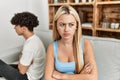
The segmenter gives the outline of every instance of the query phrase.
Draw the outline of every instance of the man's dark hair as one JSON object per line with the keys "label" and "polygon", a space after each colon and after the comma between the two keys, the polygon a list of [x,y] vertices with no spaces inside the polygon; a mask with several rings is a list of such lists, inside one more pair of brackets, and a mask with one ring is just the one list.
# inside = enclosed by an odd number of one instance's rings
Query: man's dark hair
{"label": "man's dark hair", "polygon": [[29,29],[27,30],[33,31],[33,28],[38,26],[39,24],[39,20],[38,22],[37,16],[36,16],[33,14],[29,12],[21,12],[23,13],[18,13],[13,16],[11,20],[11,24],[16,25],[20,25],[22,27],[23,26],[25,26]]}

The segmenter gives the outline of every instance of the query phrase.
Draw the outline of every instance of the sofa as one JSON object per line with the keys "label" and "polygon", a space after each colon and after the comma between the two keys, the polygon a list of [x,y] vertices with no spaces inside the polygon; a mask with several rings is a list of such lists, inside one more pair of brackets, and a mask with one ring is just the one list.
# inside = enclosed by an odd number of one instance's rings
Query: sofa
{"label": "sofa", "polygon": [[83,36],[88,39],[92,42],[94,50],[94,52],[98,68],[98,80],[120,80],[120,40],[109,38],[92,37],[89,36]]}
{"label": "sofa", "polygon": [[[111,38],[94,37],[88,36],[82,35],[84,36],[82,37],[89,39],[93,45],[94,51],[95,56],[98,68],[98,80],[120,80],[120,40]],[[46,49],[47,49],[48,44],[51,42],[52,42],[52,31],[46,30],[43,30],[39,31],[36,33],[40,38],[43,42]],[[18,47],[18,52],[15,52],[15,54],[10,56],[8,57],[10,57],[9,62],[10,62],[10,59],[14,58],[16,57],[14,56],[18,56],[19,49]],[[12,61],[13,63],[16,62],[17,59],[14,59],[14,62],[12,59],[11,63]],[[1,79],[0,77],[0,80],[4,80],[6,79]],[[7,62],[6,58],[5,61]]]}

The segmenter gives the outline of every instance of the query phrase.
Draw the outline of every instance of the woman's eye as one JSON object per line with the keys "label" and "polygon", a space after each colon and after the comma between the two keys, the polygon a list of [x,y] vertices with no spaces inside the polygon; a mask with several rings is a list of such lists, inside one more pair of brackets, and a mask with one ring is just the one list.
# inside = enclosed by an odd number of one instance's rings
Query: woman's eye
{"label": "woman's eye", "polygon": [[64,23],[60,23],[59,25],[60,27],[64,27],[66,25]]}
{"label": "woman's eye", "polygon": [[70,24],[69,22],[69,27],[71,27],[75,25],[71,23]]}

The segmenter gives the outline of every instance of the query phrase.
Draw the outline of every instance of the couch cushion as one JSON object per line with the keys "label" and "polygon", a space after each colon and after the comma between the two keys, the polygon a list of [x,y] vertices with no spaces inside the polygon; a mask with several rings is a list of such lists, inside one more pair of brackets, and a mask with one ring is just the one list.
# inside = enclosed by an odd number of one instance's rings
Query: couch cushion
{"label": "couch cushion", "polygon": [[18,46],[14,48],[7,49],[3,51],[0,51],[1,55],[0,54],[0,59],[1,59],[7,63],[12,63],[17,61],[18,60],[18,56],[21,52],[22,46],[21,44],[20,46]]}
{"label": "couch cushion", "polygon": [[96,60],[98,67],[99,77],[98,75],[99,79],[100,80],[120,80],[120,40],[108,38],[102,38],[94,37],[84,36],[84,38],[86,38],[90,40],[92,42],[93,46],[96,59]]}

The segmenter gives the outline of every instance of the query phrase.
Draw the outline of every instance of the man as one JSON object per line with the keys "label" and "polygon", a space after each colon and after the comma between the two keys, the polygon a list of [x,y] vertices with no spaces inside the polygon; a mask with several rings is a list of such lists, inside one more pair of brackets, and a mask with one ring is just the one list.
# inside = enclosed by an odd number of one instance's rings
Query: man
{"label": "man", "polygon": [[43,76],[44,72],[45,58],[45,49],[42,42],[41,41],[34,33],[33,30],[33,28],[38,26],[39,22],[36,16],[33,14],[29,12],[21,12],[23,13],[18,13],[13,16],[11,20],[11,23],[16,26],[14,28],[17,34],[23,36],[25,39],[26,40],[23,47],[22,53],[19,57],[19,61],[17,69],[14,67],[7,64],[1,60],[0,61],[0,76],[2,76],[6,78],[8,80],[41,80],[39,79]]}

